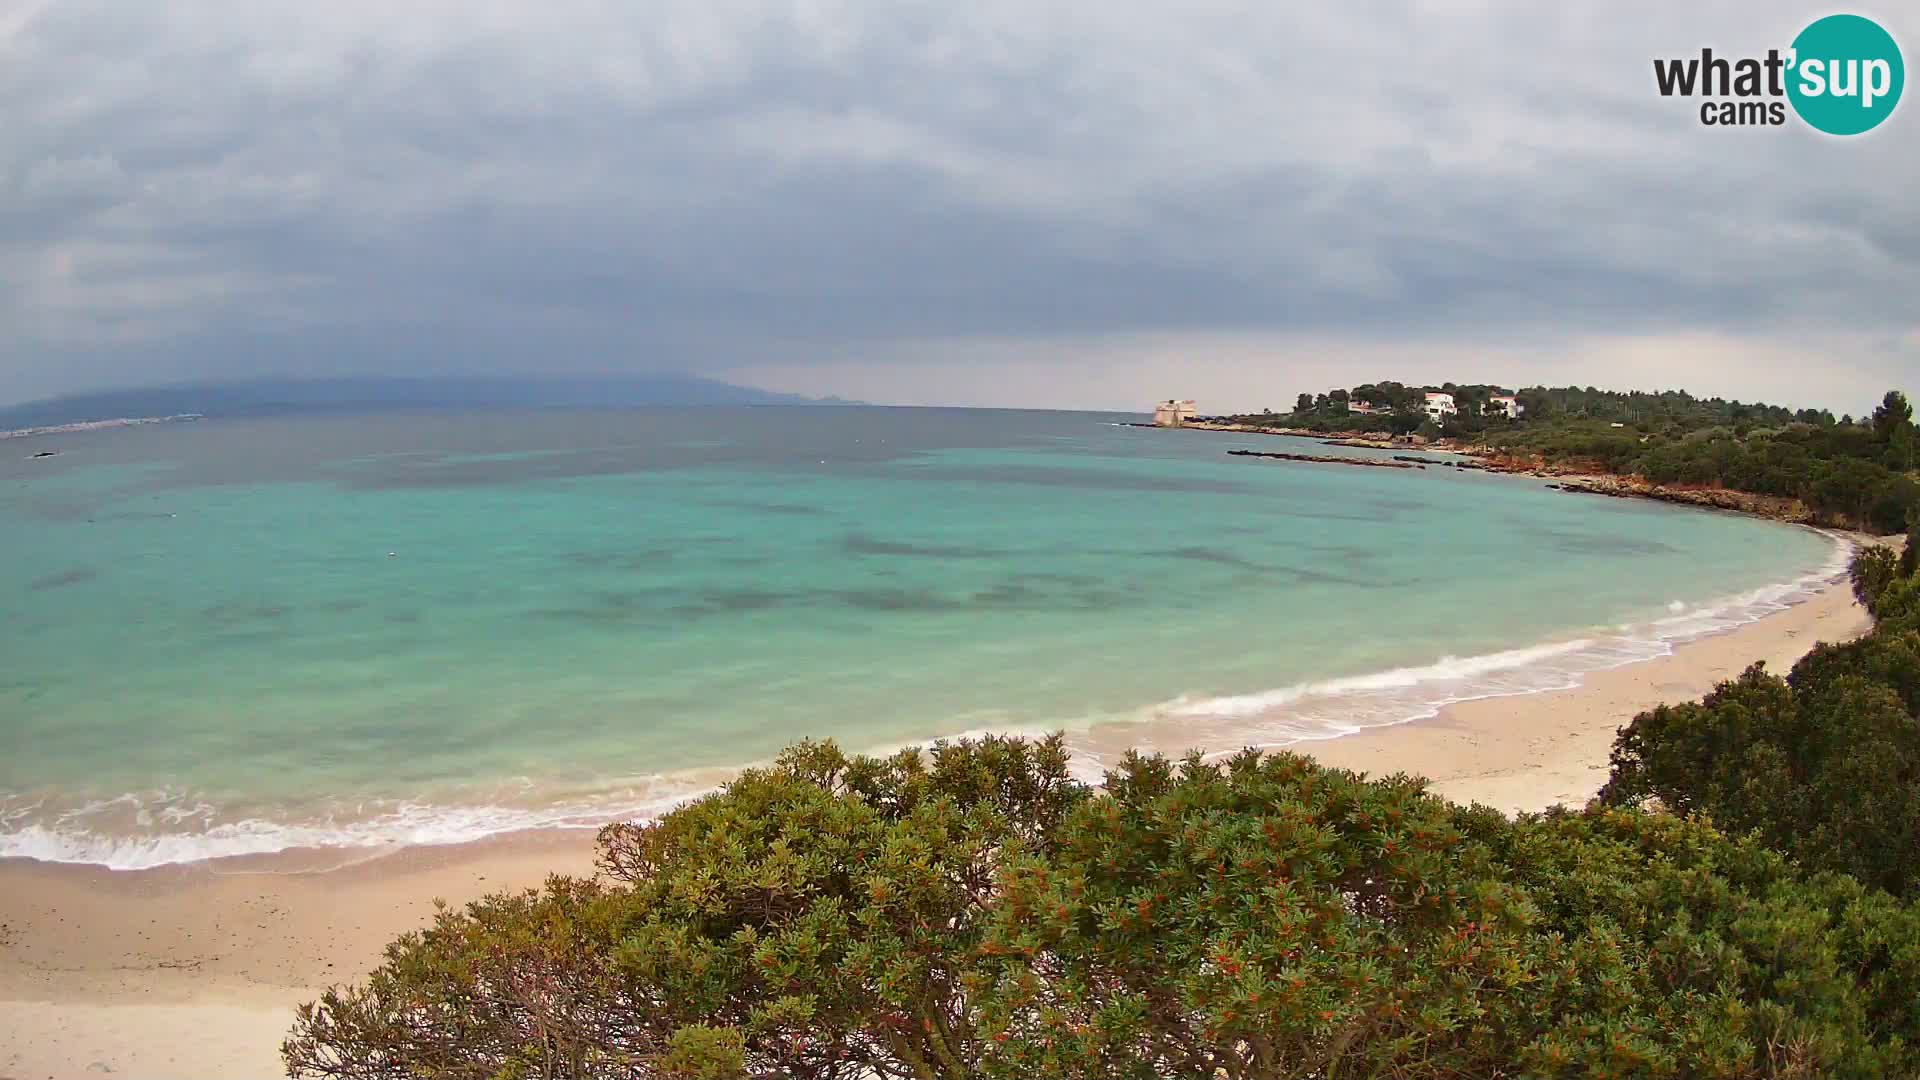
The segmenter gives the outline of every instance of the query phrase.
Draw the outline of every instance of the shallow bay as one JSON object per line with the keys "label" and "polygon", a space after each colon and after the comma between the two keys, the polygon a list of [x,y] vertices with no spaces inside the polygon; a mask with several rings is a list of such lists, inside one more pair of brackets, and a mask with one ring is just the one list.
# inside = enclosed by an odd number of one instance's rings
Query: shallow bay
{"label": "shallow bay", "polygon": [[679,797],[802,736],[873,748],[972,730],[1048,730],[1177,718],[1207,745],[1275,744],[1412,718],[1449,699],[1546,689],[1771,610],[1835,570],[1833,541],[1807,530],[1638,502],[1569,497],[1526,479],[1439,470],[1361,469],[1226,457],[1233,447],[1314,449],[1290,439],[1134,429],[1097,414],[855,408],[442,413],[209,421],[34,439],[58,458],[0,460],[0,854],[133,866],[297,846],[456,840],[529,825],[593,822]]}

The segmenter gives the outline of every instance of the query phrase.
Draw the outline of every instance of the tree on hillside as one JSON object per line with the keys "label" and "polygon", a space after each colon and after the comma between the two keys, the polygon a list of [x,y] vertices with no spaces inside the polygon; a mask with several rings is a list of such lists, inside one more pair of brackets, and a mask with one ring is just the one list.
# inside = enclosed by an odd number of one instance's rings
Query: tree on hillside
{"label": "tree on hillside", "polygon": [[1903,470],[1911,470],[1914,466],[1914,447],[1915,437],[1912,408],[1905,395],[1898,391],[1889,391],[1873,415],[1872,424],[1877,438],[1888,446],[1888,466]]}
{"label": "tree on hillside", "polygon": [[1881,404],[1875,410],[1872,416],[1872,426],[1877,436],[1883,441],[1891,441],[1897,431],[1912,427],[1912,408],[1904,394],[1897,390],[1891,390],[1886,393]]}

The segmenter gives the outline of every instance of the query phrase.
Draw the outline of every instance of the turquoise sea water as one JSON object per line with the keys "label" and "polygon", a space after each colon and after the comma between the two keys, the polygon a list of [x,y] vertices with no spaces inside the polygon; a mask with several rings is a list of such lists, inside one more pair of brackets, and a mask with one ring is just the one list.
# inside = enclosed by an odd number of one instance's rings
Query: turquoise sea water
{"label": "turquoise sea water", "polygon": [[1583,671],[1662,654],[1674,642],[1759,616],[1837,571],[1835,542],[1811,531],[1639,502],[1567,496],[1532,480],[1439,470],[1364,469],[1227,457],[1235,446],[1315,452],[1301,440],[1136,429],[1095,414],[847,408],[442,414],[198,422],[0,443],[0,854],[133,866],[294,847],[449,841],[530,825],[590,823],[659,806],[805,735],[870,749],[964,731],[1069,729],[1162,718],[1210,747],[1281,744],[1424,715],[1449,699],[1565,686]]}

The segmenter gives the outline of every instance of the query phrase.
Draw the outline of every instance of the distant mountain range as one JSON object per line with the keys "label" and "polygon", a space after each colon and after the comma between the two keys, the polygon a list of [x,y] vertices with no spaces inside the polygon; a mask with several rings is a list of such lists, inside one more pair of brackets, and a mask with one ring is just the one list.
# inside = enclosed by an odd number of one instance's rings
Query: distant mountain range
{"label": "distant mountain range", "polygon": [[765,391],[687,375],[639,375],[596,377],[471,377],[272,379],[193,383],[68,395],[0,408],[0,430],[59,425],[112,419],[197,414],[209,417],[259,416],[327,412],[493,408],[802,405],[859,404],[832,397],[819,399]]}

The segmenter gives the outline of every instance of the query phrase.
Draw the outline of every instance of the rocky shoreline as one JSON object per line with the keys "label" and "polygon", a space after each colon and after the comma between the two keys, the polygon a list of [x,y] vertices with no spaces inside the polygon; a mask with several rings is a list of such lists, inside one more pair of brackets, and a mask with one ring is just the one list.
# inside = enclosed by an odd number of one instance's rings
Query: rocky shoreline
{"label": "rocky shoreline", "polygon": [[1832,525],[1837,523],[1822,522],[1810,507],[1797,498],[1758,494],[1711,486],[1657,484],[1641,476],[1595,472],[1568,465],[1550,465],[1539,460],[1481,452],[1474,457],[1488,471],[1537,477],[1556,481],[1546,486],[1565,492],[1623,498],[1641,498],[1704,509],[1737,512],[1784,523],[1804,525]]}
{"label": "rocky shoreline", "polygon": [[1325,433],[1303,429],[1258,427],[1250,425],[1198,422],[1182,426],[1199,430],[1245,434],[1281,435],[1313,439],[1327,446],[1388,450],[1414,450],[1461,455],[1462,461],[1448,461],[1398,453],[1390,460],[1238,450],[1228,451],[1230,455],[1318,463],[1424,469],[1429,466],[1537,477],[1554,481],[1546,486],[1564,492],[1622,498],[1641,498],[1704,509],[1737,512],[1789,524],[1814,525],[1823,524],[1811,508],[1797,498],[1753,494],[1724,488],[1655,484],[1639,476],[1598,473],[1570,465],[1553,465],[1534,459],[1505,455],[1450,440],[1426,440],[1413,436],[1346,437],[1328,438]]}
{"label": "rocky shoreline", "polygon": [[1811,509],[1798,499],[1754,494],[1719,488],[1676,487],[1653,484],[1640,477],[1597,474],[1566,475],[1558,482],[1547,486],[1567,492],[1590,494],[1620,498],[1642,498],[1701,508],[1738,512],[1791,524],[1814,525],[1819,523]]}

